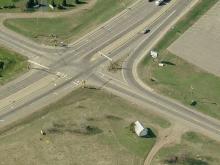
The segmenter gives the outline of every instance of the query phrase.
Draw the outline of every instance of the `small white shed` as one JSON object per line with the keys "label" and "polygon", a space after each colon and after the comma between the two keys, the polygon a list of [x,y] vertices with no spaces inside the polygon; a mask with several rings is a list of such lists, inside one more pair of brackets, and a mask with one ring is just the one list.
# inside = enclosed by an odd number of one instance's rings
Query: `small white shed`
{"label": "small white shed", "polygon": [[138,121],[137,120],[134,124],[134,128],[135,132],[138,136],[146,136],[148,132],[147,128],[143,128],[145,127]]}
{"label": "small white shed", "polygon": [[151,50],[150,53],[150,55],[153,57],[151,58],[155,58],[154,59],[158,57],[158,53],[155,51]]}

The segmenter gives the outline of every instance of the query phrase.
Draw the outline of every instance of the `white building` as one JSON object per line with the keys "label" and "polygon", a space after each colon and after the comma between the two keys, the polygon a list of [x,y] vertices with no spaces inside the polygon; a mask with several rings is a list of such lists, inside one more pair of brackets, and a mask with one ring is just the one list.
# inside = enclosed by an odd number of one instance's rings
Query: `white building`
{"label": "white building", "polygon": [[150,55],[153,57],[151,58],[155,58],[154,59],[158,57],[158,53],[155,51],[151,50],[150,53]]}
{"label": "white building", "polygon": [[135,132],[138,136],[146,136],[148,132],[147,128],[143,128],[145,127],[138,121],[137,120],[134,124],[134,128]]}

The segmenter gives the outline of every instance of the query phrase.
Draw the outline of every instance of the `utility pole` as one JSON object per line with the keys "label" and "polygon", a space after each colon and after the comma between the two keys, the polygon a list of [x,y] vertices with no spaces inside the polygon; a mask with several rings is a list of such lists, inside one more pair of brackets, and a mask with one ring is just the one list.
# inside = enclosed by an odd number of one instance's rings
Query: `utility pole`
{"label": "utility pole", "polygon": [[86,80],[82,80],[81,83],[81,87],[84,88],[85,88],[86,82]]}

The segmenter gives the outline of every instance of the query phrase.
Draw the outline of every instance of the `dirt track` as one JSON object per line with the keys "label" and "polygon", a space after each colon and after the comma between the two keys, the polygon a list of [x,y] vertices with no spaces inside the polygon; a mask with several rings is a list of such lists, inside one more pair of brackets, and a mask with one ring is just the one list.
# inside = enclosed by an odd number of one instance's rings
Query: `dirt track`
{"label": "dirt track", "polygon": [[188,130],[187,127],[184,127],[178,124],[176,124],[166,129],[160,130],[158,135],[156,144],[154,146],[151,151],[148,155],[144,163],[144,165],[150,165],[152,160],[159,150],[168,145],[177,144],[175,143],[180,143],[181,137],[184,133]]}

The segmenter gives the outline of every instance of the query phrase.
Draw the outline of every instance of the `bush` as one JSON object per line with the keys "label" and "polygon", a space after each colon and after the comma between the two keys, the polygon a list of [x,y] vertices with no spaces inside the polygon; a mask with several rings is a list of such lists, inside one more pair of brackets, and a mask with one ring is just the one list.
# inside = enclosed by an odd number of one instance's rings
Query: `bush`
{"label": "bush", "polygon": [[13,4],[11,5],[4,5],[3,8],[8,9],[16,8],[17,7]]}
{"label": "bush", "polygon": [[135,133],[135,123],[133,121],[130,125],[130,131],[133,133]]}
{"label": "bush", "polygon": [[106,118],[112,120],[121,120],[123,119],[117,116],[111,115],[106,115]]}
{"label": "bush", "polygon": [[60,10],[65,10],[66,8],[62,5],[59,4],[57,8]]}
{"label": "bush", "polygon": [[0,61],[0,71],[4,69],[5,65],[4,61]]}

